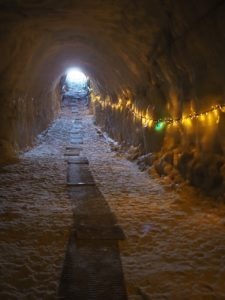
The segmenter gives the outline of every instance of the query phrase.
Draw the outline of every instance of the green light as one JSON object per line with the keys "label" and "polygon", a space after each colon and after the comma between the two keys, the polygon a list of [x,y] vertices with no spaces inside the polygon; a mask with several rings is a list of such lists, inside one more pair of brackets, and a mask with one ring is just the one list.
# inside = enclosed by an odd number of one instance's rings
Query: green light
{"label": "green light", "polygon": [[161,121],[157,122],[157,124],[155,125],[155,129],[156,131],[160,131],[165,127],[166,123],[162,121]]}

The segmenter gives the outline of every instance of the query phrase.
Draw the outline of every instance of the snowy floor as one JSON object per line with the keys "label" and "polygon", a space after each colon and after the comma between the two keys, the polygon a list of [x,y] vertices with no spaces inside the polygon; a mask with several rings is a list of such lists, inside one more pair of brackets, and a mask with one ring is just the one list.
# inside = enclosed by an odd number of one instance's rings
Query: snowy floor
{"label": "snowy floor", "polygon": [[9,166],[4,168],[4,172],[0,172],[0,210],[1,214],[0,233],[1,237],[0,248],[0,260],[1,276],[0,299],[55,299],[57,295],[57,291],[60,274],[64,258],[70,229],[72,225],[72,210],[66,189],[65,181],[66,171],[66,166],[63,155],[65,146],[69,138],[68,133],[71,123],[66,114],[64,114],[56,121],[44,136],[40,136],[41,144],[23,155],[19,164]]}
{"label": "snowy floor", "polygon": [[[119,221],[127,237],[125,241],[120,242],[121,256],[128,293],[131,300],[152,299],[225,299],[225,205],[217,204],[200,196],[190,188],[185,187],[176,192],[162,184],[159,179],[150,178],[147,174],[139,171],[137,166],[110,150],[110,146],[106,139],[98,134],[93,124],[93,116],[86,111],[82,114],[84,127],[84,154],[88,157],[96,182]],[[41,144],[22,155],[20,163],[6,167],[0,172],[0,214],[1,218],[0,229],[1,240],[0,245],[0,260],[1,276],[0,299],[56,299],[59,279],[68,240],[73,221],[71,204],[66,189],[66,165],[63,154],[69,139],[69,132],[72,123],[71,114],[66,108],[59,118],[54,122],[45,135],[40,136]]]}

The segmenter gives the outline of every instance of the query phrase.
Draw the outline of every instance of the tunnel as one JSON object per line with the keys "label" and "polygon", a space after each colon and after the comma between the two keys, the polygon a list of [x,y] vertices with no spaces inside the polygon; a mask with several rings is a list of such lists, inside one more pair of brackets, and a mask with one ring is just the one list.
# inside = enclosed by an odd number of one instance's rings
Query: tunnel
{"label": "tunnel", "polygon": [[[225,55],[225,0],[63,0],[0,0],[0,40],[0,140],[1,290],[1,299],[90,299],[109,300],[132,299],[225,299],[225,239]],[[71,70],[82,72],[86,79],[85,84],[67,89],[67,79]]]}

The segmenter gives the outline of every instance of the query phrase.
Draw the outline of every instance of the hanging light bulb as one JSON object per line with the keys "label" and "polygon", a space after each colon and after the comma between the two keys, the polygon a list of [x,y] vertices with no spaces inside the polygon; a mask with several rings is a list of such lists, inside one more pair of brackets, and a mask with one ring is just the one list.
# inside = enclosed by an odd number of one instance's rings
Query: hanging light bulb
{"label": "hanging light bulb", "polygon": [[162,131],[164,128],[166,124],[164,121],[160,121],[156,123],[155,128],[156,131]]}

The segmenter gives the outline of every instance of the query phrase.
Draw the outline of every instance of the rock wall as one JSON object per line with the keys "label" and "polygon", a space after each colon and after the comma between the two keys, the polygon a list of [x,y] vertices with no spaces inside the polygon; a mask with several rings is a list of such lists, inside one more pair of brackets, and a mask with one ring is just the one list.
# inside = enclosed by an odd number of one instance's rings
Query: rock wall
{"label": "rock wall", "polygon": [[[152,118],[157,120],[167,118],[176,120],[188,115],[201,114],[196,118],[181,121],[171,126],[167,126],[160,132],[152,128],[145,128],[138,122],[133,119],[126,109],[122,111],[109,108],[103,110],[97,105],[95,110],[98,122],[115,138],[121,142],[125,141],[129,145],[141,146],[141,154],[152,153],[157,153],[150,162],[161,176],[166,176],[177,182],[181,182],[180,174],[192,184],[199,187],[207,193],[225,200],[225,146],[223,137],[225,133],[225,107],[211,112],[212,107],[225,104],[225,87],[224,82],[225,60],[222,54],[225,49],[225,36],[223,32],[225,11],[225,1],[212,2],[208,1],[195,3],[191,1],[187,3],[180,1],[164,1],[162,22],[156,36],[153,47],[151,45],[143,73],[142,82],[137,83],[134,89],[130,89],[132,103],[142,112],[150,111]],[[117,99],[124,98],[121,93]],[[210,112],[202,115],[206,111]]]}
{"label": "rock wall", "polygon": [[0,103],[1,107],[0,116],[0,163],[7,163],[15,160],[18,151],[31,145],[37,134],[44,130],[53,119],[59,108],[59,101],[55,94],[55,86],[54,82],[47,79],[42,69],[38,69],[35,65],[32,56],[37,43],[37,37],[30,27],[30,23],[25,25],[21,20],[14,19],[9,22],[2,22],[4,32],[1,32],[1,47],[0,51],[1,59],[0,67],[1,73],[0,87],[1,95]]}

